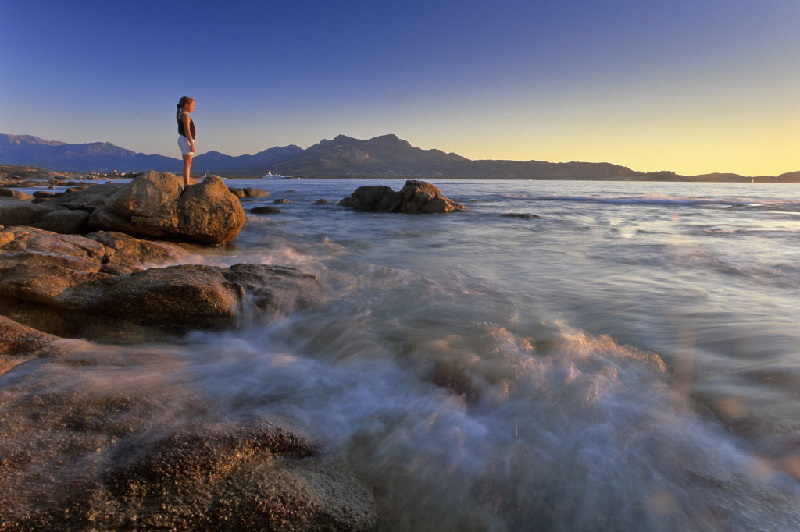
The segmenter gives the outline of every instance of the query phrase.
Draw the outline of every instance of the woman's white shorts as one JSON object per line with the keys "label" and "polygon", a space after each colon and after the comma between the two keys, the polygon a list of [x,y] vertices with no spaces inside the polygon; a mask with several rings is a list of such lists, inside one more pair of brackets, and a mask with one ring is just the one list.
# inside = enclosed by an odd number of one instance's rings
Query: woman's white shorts
{"label": "woman's white shorts", "polygon": [[179,136],[177,141],[182,155],[194,155],[194,150],[193,152],[190,146],[187,137]]}

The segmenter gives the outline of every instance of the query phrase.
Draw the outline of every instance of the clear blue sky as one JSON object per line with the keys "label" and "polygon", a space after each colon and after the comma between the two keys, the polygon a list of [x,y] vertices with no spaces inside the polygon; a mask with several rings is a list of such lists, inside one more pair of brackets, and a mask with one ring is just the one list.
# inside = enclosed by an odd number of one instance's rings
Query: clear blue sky
{"label": "clear blue sky", "polygon": [[170,1],[0,0],[0,131],[78,143],[105,141],[136,151],[177,156],[174,110],[180,95],[195,97],[199,152],[215,150],[234,155],[290,144],[306,146],[341,133],[361,139],[392,132],[418,146],[455,152],[473,159],[610,161],[640,170],[670,169],[687,174],[726,170],[754,176],[800,170],[800,0],[678,0],[306,1]]}

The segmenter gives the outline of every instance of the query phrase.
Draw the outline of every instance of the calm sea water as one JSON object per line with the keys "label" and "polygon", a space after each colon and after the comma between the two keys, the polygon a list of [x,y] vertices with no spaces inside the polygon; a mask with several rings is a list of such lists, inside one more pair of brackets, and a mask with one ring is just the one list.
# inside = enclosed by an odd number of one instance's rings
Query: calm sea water
{"label": "calm sea water", "polygon": [[375,490],[385,530],[800,530],[800,185],[649,183],[549,181],[434,181],[447,196],[469,207],[469,212],[431,216],[358,213],[334,203],[364,184],[387,184],[399,190],[403,181],[260,180],[228,184],[268,188],[271,198],[244,200],[245,208],[290,199],[277,216],[252,215],[232,247],[204,252],[197,260],[214,264],[253,262],[295,266],[319,276],[325,296],[320,307],[267,323],[252,315],[235,332],[192,334],[183,345],[169,347],[184,358],[196,390],[233,414],[246,412],[285,417],[321,437],[330,453],[341,456]]}

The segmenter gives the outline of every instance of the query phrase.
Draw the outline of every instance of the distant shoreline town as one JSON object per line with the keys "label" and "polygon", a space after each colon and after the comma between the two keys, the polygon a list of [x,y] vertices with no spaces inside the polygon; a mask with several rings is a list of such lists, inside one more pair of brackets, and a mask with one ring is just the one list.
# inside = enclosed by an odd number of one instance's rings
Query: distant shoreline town
{"label": "distant shoreline town", "polygon": [[[680,175],[672,171],[642,172],[610,163],[576,162],[556,163],[541,161],[472,160],[456,154],[418,148],[392,134],[364,140],[340,135],[330,140],[324,140],[306,149],[293,145],[270,148],[253,155],[232,156],[213,151],[196,156],[192,169],[195,174],[216,174],[231,178],[239,177],[350,178],[504,179],[634,181],[678,182],[763,183],[800,183],[800,171],[786,173],[776,176],[744,176],[733,173],[714,173],[692,176]],[[152,170],[177,172],[182,163],[176,158],[138,153],[107,143],[71,144],[25,135],[0,134],[0,178],[38,174],[38,178],[60,174],[73,178],[87,178],[92,172],[97,177],[123,177],[127,174]]]}

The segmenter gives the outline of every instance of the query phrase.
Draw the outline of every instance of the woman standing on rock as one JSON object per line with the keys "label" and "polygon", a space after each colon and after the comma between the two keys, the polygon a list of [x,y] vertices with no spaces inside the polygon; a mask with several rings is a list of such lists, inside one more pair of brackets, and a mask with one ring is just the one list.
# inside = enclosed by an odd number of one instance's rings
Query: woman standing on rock
{"label": "woman standing on rock", "polygon": [[183,158],[183,166],[184,188],[189,185],[190,172],[192,160],[195,150],[194,139],[195,141],[195,126],[190,114],[194,110],[195,104],[194,100],[187,96],[183,96],[180,100],[177,106],[177,119],[179,136],[178,142]]}

